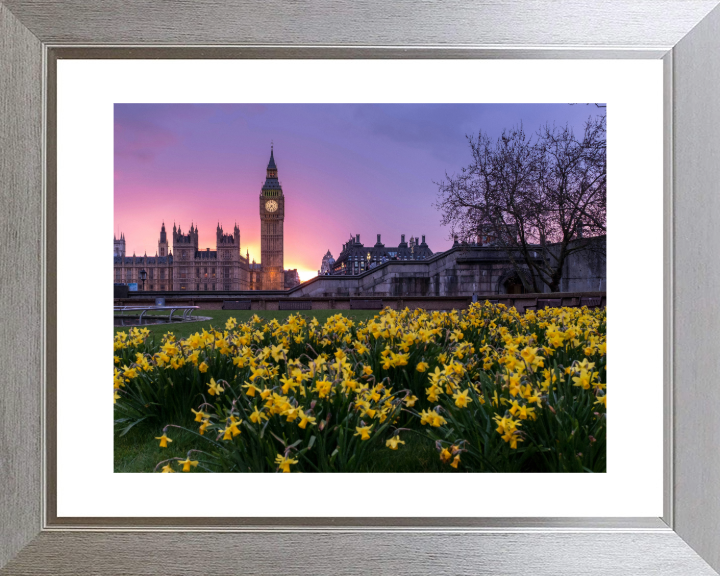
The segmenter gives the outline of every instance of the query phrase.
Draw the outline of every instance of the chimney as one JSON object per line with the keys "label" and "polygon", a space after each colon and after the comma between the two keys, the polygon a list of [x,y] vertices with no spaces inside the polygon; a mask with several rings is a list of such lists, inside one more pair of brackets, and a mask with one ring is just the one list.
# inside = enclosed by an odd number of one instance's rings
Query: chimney
{"label": "chimney", "polygon": [[405,243],[405,234],[401,234],[401,244]]}
{"label": "chimney", "polygon": [[381,234],[377,234],[377,244],[380,244],[381,242]]}
{"label": "chimney", "polygon": [[356,237],[356,243],[360,243],[360,234],[357,234]]}
{"label": "chimney", "polygon": [[425,235],[422,235],[422,244],[426,244]]}

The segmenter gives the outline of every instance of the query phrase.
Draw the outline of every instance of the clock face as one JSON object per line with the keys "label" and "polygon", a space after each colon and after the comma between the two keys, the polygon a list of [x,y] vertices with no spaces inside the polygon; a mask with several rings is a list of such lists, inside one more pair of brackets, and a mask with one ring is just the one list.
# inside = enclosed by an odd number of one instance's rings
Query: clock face
{"label": "clock face", "polygon": [[270,200],[266,202],[265,207],[268,212],[274,212],[278,209],[278,205],[276,201],[274,200]]}

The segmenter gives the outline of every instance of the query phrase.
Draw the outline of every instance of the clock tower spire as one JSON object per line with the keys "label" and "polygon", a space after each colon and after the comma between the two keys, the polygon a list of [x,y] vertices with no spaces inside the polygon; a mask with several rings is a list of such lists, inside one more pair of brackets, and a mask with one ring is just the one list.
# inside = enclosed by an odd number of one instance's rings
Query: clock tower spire
{"label": "clock tower spire", "polygon": [[262,290],[284,290],[284,195],[278,179],[277,168],[274,157],[273,147],[271,144],[271,154],[266,173],[266,179],[260,194],[261,246],[262,284]]}

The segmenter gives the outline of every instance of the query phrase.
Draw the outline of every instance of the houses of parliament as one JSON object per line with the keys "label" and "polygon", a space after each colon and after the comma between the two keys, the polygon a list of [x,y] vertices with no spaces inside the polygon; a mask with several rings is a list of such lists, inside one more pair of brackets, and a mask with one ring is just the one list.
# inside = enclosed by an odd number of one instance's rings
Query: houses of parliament
{"label": "houses of parliament", "polygon": [[[271,153],[259,199],[259,212],[261,224],[261,263],[250,262],[248,251],[244,257],[241,252],[239,228],[236,223],[231,233],[225,233],[219,222],[216,231],[216,248],[201,250],[198,240],[198,229],[192,224],[187,233],[183,233],[179,226],[173,225],[171,245],[163,222],[160,232],[156,256],[126,256],[124,233],[114,239],[114,282],[126,284],[137,283],[139,290],[156,291],[232,291],[255,290],[285,290],[300,284],[297,270],[284,270],[284,234],[285,198],[279,180],[272,146]],[[145,282],[141,278],[141,271],[145,271]]]}

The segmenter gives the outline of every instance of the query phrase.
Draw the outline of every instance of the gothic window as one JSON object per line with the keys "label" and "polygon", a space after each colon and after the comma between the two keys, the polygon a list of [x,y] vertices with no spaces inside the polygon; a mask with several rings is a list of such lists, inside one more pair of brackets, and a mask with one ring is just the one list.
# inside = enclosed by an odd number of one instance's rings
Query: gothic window
{"label": "gothic window", "polygon": [[154,278],[154,268],[150,268],[149,271],[149,278],[152,279]]}

